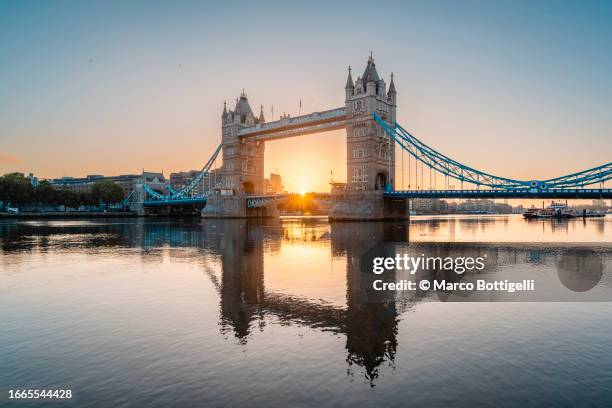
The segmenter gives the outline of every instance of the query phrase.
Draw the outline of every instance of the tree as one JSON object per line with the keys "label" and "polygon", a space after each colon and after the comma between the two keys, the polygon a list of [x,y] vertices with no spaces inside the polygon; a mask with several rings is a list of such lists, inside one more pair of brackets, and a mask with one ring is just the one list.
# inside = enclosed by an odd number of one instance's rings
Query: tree
{"label": "tree", "polygon": [[79,195],[76,193],[72,191],[68,190],[62,190],[58,200],[59,204],[64,205],[65,209],[69,207],[72,208],[77,208],[79,205]]}
{"label": "tree", "polygon": [[0,188],[2,196],[2,200],[10,203],[10,204],[19,208],[24,205],[32,202],[32,200],[34,193],[34,189],[30,182],[30,180],[20,173],[12,173],[6,174],[2,178],[2,188]]}
{"label": "tree", "polygon": [[98,201],[102,201],[105,205],[107,210],[108,210],[109,205],[119,203],[123,200],[124,196],[124,192],[122,188],[117,184],[109,180],[105,180],[94,183],[91,192],[93,197]]}
{"label": "tree", "polygon": [[81,192],[79,193],[78,194],[78,200],[80,204],[85,206],[88,211],[89,207],[97,204],[96,199],[94,198],[92,193],[85,192]]}
{"label": "tree", "polygon": [[46,180],[39,183],[34,192],[34,200],[37,206],[42,204],[43,205],[57,205],[59,192]]}
{"label": "tree", "polygon": [[0,177],[0,201],[4,202],[8,200],[4,178],[5,177]]}

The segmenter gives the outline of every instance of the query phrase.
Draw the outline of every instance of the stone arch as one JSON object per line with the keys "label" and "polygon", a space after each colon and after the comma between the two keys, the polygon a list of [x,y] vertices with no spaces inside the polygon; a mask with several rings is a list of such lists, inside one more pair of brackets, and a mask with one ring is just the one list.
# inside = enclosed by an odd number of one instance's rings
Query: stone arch
{"label": "stone arch", "polygon": [[242,183],[242,185],[243,191],[247,194],[253,194],[255,190],[254,182],[246,181]]}
{"label": "stone arch", "polygon": [[387,176],[384,172],[380,172],[376,174],[374,190],[383,190],[386,188],[387,184]]}

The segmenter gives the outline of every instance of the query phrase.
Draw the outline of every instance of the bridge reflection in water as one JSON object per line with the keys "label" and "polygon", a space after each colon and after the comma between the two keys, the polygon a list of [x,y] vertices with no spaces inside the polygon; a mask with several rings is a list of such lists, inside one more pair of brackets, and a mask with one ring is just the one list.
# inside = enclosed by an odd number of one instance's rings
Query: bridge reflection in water
{"label": "bridge reflection in water", "polygon": [[[603,244],[582,247],[507,243],[447,242],[426,242],[429,236],[445,236],[445,232],[477,235],[479,231],[497,228],[505,231],[509,222],[518,222],[516,218],[481,217],[477,218],[454,218],[414,219],[410,225],[403,222],[339,223],[331,224],[320,218],[304,218],[273,220],[219,220],[171,222],[144,220],[92,223],[18,223],[0,224],[2,253],[31,250],[34,246],[41,250],[68,248],[86,253],[99,251],[104,248],[135,248],[148,263],[165,256],[177,261],[183,258],[201,265],[204,276],[212,282],[219,296],[219,324],[221,333],[244,344],[269,324],[305,326],[316,330],[327,331],[346,338],[345,349],[349,376],[361,371],[372,387],[385,365],[393,366],[398,345],[398,325],[406,312],[422,301],[449,301],[456,295],[451,292],[371,292],[372,280],[381,278],[371,273],[371,256],[391,256],[404,252],[445,257],[469,256],[475,253],[487,255],[487,273],[499,274],[503,278],[504,271],[525,269],[531,265],[551,265],[556,274],[555,281],[576,292],[592,288],[583,286],[585,273],[598,276],[587,276],[586,282],[594,279],[609,294],[611,281],[605,261],[611,257],[611,248]],[[307,269],[309,260],[307,253],[280,272],[275,257],[285,249],[294,245],[305,248],[320,248],[346,269],[332,278],[340,280],[345,292],[327,298],[316,291],[309,293],[298,285],[273,283],[266,275],[290,277]],[[581,228],[587,228],[590,234],[605,236],[606,220],[590,220],[589,224],[571,221],[547,223],[527,223],[520,220],[520,224],[533,231],[552,227],[551,233],[568,238]],[[458,280],[456,274],[433,270],[430,277]],[[53,237],[75,235],[82,237],[77,241],[61,241]],[[395,281],[397,272],[385,273],[384,280]],[[320,279],[322,271],[312,269],[312,280]]]}
{"label": "bridge reflection in water", "polygon": [[[206,244],[211,251],[219,256],[221,261],[221,279],[216,279],[215,271],[208,269],[208,273],[216,284],[220,297],[220,308],[222,333],[232,332],[241,343],[246,343],[253,330],[263,329],[267,317],[272,316],[282,324],[298,324],[346,336],[347,363],[351,366],[355,364],[364,368],[366,377],[371,382],[378,376],[378,367],[385,361],[393,363],[397,342],[398,312],[394,297],[380,298],[373,302],[364,302],[362,297],[363,279],[360,266],[360,256],[375,243],[385,239],[406,239],[406,226],[374,223],[365,226],[357,224],[328,228],[324,228],[319,220],[303,220],[253,223],[242,220],[207,222],[202,227]],[[265,289],[264,254],[267,250],[279,251],[283,241],[331,242],[333,256],[346,258],[346,305],[342,306],[296,294],[286,293]],[[307,262],[307,259],[295,259],[296,263]]]}

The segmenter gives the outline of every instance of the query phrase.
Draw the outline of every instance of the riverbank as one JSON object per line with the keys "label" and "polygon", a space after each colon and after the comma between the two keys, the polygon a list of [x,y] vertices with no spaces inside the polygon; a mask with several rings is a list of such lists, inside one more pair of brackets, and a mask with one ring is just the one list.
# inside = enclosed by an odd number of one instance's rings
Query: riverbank
{"label": "riverbank", "polygon": [[73,211],[63,212],[59,211],[57,212],[22,212],[15,214],[4,212],[0,212],[0,219],[3,218],[19,219],[24,218],[62,218],[67,219],[78,218],[88,218],[97,217],[101,218],[118,217],[137,217],[137,213],[132,211],[120,212],[81,212]]}

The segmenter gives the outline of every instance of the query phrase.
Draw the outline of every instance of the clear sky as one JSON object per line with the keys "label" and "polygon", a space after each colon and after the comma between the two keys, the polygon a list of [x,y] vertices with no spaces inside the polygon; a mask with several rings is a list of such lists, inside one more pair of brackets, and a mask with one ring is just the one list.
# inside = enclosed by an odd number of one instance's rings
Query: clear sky
{"label": "clear sky", "polygon": [[[463,163],[502,176],[521,179],[548,178],[612,161],[612,2],[558,1],[341,2],[237,1],[226,2],[48,1],[4,1],[0,2],[0,173],[12,171],[32,172],[41,177],[127,174],[145,170],[170,172],[200,168],[220,141],[220,117],[224,99],[231,105],[244,87],[254,111],[262,104],[268,120],[272,104],[276,118],[283,111],[296,116],[301,98],[302,113],[343,106],[347,66],[353,65],[355,78],[363,70],[372,49],[379,73],[388,81],[393,71],[398,92],[398,122],[430,146]],[[266,172],[279,169],[291,190],[327,190],[331,169],[336,180],[345,180],[345,132],[332,132],[266,144]]]}

